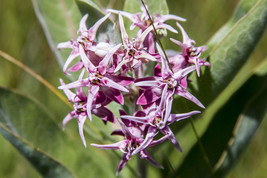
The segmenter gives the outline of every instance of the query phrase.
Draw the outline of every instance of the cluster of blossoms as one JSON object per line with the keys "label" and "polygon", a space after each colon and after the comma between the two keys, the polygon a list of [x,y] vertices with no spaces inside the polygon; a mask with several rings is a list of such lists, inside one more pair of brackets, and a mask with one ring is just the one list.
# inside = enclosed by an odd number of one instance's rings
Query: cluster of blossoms
{"label": "cluster of blossoms", "polygon": [[[58,88],[63,90],[71,103],[72,101],[74,110],[67,115],[63,121],[63,128],[72,118],[77,118],[79,129],[79,133],[85,147],[86,143],[83,132],[83,127],[87,117],[92,121],[92,113],[103,120],[103,122],[119,123],[121,129],[113,131],[111,135],[118,135],[123,136],[124,140],[111,144],[105,145],[91,144],[92,146],[103,149],[117,149],[124,153],[118,167],[117,175],[134,154],[140,154],[140,158],[145,159],[157,167],[163,167],[151,158],[146,149],[154,146],[168,139],[172,142],[177,149],[181,151],[180,146],[169,126],[173,123],[199,113],[201,111],[194,111],[186,113],[172,114],[171,111],[174,95],[178,95],[187,99],[193,102],[200,107],[204,108],[200,101],[187,91],[187,75],[195,70],[200,77],[200,66],[208,66],[209,63],[200,58],[201,53],[206,50],[206,46],[194,47],[195,42],[187,34],[179,23],[179,21],[186,21],[182,18],[174,15],[156,15],[153,19],[153,25],[150,19],[144,8],[142,13],[132,14],[127,12],[112,10],[107,10],[108,14],[96,22],[91,28],[87,29],[86,22],[88,15],[85,15],[81,20],[78,32],[80,35],[77,39],[58,44],[58,49],[67,48],[73,49],[63,67],[63,72],[68,75],[71,75],[67,72],[80,72],[78,80],[66,85],[61,79],[61,86]],[[181,52],[172,54],[167,59],[161,47],[157,44],[154,29],[163,36],[166,34],[166,29],[174,33],[178,33],[174,28],[164,22],[168,20],[175,20],[178,28],[182,32],[183,42],[173,39],[169,39],[181,47]],[[96,40],[96,34],[101,25],[112,13],[118,15],[119,19],[119,27],[123,44],[113,44],[110,40],[100,42]],[[133,102],[134,113],[130,113],[120,110],[120,118],[115,119],[114,115],[106,106],[113,101],[123,105],[126,98]],[[136,27],[139,29],[135,38],[131,40],[126,32],[123,20],[123,16],[132,21],[131,30]],[[146,64],[151,61],[155,62],[154,72],[153,76],[144,76]],[[155,137],[159,131],[164,135],[155,141]],[[70,67],[71,62],[75,64]],[[75,63],[73,60],[78,58]]]}

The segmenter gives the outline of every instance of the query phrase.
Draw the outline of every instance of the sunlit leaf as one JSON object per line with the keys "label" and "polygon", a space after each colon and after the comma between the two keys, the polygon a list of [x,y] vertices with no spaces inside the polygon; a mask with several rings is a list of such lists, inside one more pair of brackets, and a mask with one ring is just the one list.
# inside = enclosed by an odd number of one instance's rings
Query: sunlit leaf
{"label": "sunlit leaf", "polygon": [[48,42],[51,49],[54,53],[59,63],[62,67],[70,52],[69,50],[64,50],[58,51],[56,47],[58,43],[68,41],[71,39],[77,39],[77,31],[81,17],[82,17],[77,6],[73,0],[56,0],[52,1],[42,0],[32,0],[35,12],[42,26]]}
{"label": "sunlit leaf", "polygon": [[[151,15],[156,14],[162,14],[160,15],[168,14],[169,12],[167,4],[168,3],[164,0],[145,0],[145,2]],[[128,12],[133,13],[141,12],[141,7],[143,7],[141,0],[126,0],[124,6],[124,11]]]}
{"label": "sunlit leaf", "polygon": [[217,97],[225,88],[228,85],[239,70],[246,62],[249,56],[255,48],[257,43],[261,37],[266,27],[267,21],[267,0],[259,0],[246,15],[237,22],[223,40],[213,48],[209,55],[209,59],[211,67],[206,69],[202,76],[194,83],[194,93],[206,106]]}

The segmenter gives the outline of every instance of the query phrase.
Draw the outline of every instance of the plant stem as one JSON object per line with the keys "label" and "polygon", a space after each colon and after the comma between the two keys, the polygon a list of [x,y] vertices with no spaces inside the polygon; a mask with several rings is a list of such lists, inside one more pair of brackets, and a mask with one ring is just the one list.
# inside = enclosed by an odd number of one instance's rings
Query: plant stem
{"label": "plant stem", "polygon": [[144,0],[141,0],[142,3],[146,11],[152,26],[153,27],[156,38],[160,46],[163,51],[165,57],[167,61],[169,67],[172,72],[173,73],[174,73],[171,66],[166,53],[164,48],[162,44],[158,34],[154,25],[153,21],[147,8],[144,2]]}
{"label": "plant stem", "polygon": [[207,155],[205,149],[199,136],[194,125],[192,118],[191,117],[189,118],[191,126],[195,135],[197,139],[197,141],[200,147],[200,149],[202,153],[204,159],[209,171],[211,178],[213,174],[213,173],[211,165]]}
{"label": "plant stem", "polygon": [[26,72],[32,76],[43,84],[49,89],[61,100],[71,108],[73,108],[72,106],[64,96],[53,86],[46,80],[42,77],[36,73],[27,66],[22,63],[16,59],[4,52],[0,50],[0,56],[1,56],[8,61],[14,64],[25,71]]}

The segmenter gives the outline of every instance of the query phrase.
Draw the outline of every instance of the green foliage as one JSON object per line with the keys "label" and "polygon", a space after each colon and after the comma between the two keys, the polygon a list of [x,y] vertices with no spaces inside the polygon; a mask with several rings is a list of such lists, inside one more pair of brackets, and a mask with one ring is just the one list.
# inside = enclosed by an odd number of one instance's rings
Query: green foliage
{"label": "green foliage", "polygon": [[77,35],[76,33],[79,22],[81,18],[81,15],[74,0],[57,0],[52,2],[44,0],[32,0],[35,12],[42,26],[48,42],[57,59],[59,64],[63,67],[64,61],[68,58],[69,52],[64,50],[59,52],[56,47],[58,43],[67,41],[71,39],[76,39]]}
{"label": "green foliage", "polygon": [[[201,77],[191,76],[192,83],[190,87],[191,92],[207,107],[205,112],[195,124],[206,154],[201,151],[191,127],[186,121],[176,128],[177,135],[184,151],[182,154],[168,144],[157,147],[159,151],[152,149],[151,154],[155,154],[156,160],[164,164],[165,170],[161,171],[146,165],[148,177],[210,177],[208,166],[212,168],[213,174],[217,177],[225,176],[238,160],[254,135],[267,112],[266,101],[267,97],[266,82],[267,60],[261,60],[254,58],[249,58],[266,28],[267,18],[267,0],[241,0],[233,15],[228,21],[207,43],[209,50],[207,55],[212,67],[202,70]],[[63,115],[57,113],[57,109],[46,108],[33,99],[9,89],[0,88],[0,132],[23,156],[29,160],[42,176],[47,177],[115,177],[115,171],[120,159],[114,152],[105,151],[94,148],[84,148],[77,133],[77,128],[69,129],[77,124],[75,119],[63,133],[59,121]],[[88,27],[92,26],[96,21],[104,15],[103,10],[110,1],[104,0],[99,1],[93,0],[56,0],[52,2],[45,0],[32,0],[36,14],[42,26],[48,42],[61,67],[68,56],[71,50],[56,50],[56,44],[77,38],[77,30],[81,18],[84,14],[89,13],[87,23]],[[102,125],[102,121],[98,120],[85,127],[87,142],[106,143],[111,139],[106,132],[106,128],[102,128],[97,133],[93,126]],[[115,43],[120,42],[120,36],[112,20],[108,20],[102,25],[97,37],[100,40],[107,39]],[[168,14],[172,10],[176,13],[175,6],[168,8],[166,0],[146,0],[150,14]],[[125,0],[125,2],[119,1],[120,5],[112,7],[117,10],[124,5],[123,10],[133,13],[140,12],[142,4],[140,0]],[[179,97],[174,110],[192,110],[191,103],[185,103]],[[194,4],[199,11],[205,14],[205,10],[199,9],[204,1],[191,1],[189,12],[194,17]],[[129,172],[132,170],[125,168],[119,176],[124,177],[137,176]],[[200,38],[202,37],[201,29],[191,24],[193,31],[198,31]],[[57,103],[57,99],[49,96],[49,103]],[[130,22],[126,20],[126,30],[128,30]],[[184,4],[178,1],[171,4]],[[206,155],[209,163],[203,159]],[[126,31],[133,36],[134,32]],[[48,74],[54,71],[46,70]],[[130,167],[135,162],[130,161]],[[201,14],[198,18],[193,18],[199,21]],[[183,16],[180,10],[178,15]],[[53,115],[59,116],[57,120]],[[111,107],[117,109],[117,105]],[[4,71],[0,76],[4,76]],[[14,162],[13,164],[23,164]]]}
{"label": "green foliage", "polygon": [[[115,167],[107,166],[114,161],[118,161],[114,154],[110,156],[106,153],[104,151],[92,148],[85,149],[82,144],[79,137],[75,137],[69,132],[62,132],[61,128],[56,123],[45,108],[35,101],[16,92],[1,88],[0,93],[0,109],[1,113],[0,118],[1,133],[36,167],[43,176],[68,177],[72,176],[69,170],[71,170],[73,174],[79,177],[83,177],[84,175],[88,175],[104,177],[106,176],[111,177],[114,173]],[[85,162],[88,169],[84,169]],[[13,103],[11,108],[9,103]],[[101,171],[104,167],[106,171]],[[93,169],[89,169],[92,165]]]}
{"label": "green foliage", "polygon": [[[148,7],[149,11],[152,14],[150,15],[159,14],[164,15],[169,13],[169,11],[166,0],[147,0],[145,1],[144,1]],[[141,0],[125,0],[124,9],[124,11],[132,13],[136,13],[141,11],[141,7],[143,6]]]}

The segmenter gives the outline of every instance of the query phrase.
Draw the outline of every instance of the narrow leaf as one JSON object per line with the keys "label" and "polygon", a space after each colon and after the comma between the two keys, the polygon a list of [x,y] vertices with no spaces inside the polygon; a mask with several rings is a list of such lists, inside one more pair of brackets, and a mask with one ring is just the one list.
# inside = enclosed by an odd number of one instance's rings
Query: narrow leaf
{"label": "narrow leaf", "polygon": [[266,27],[267,21],[267,0],[258,0],[258,1],[247,14],[236,23],[231,30],[219,44],[213,48],[208,57],[211,63],[211,67],[206,69],[202,76],[199,79],[193,78],[194,82],[192,82],[195,88],[193,94],[199,98],[201,102],[207,105],[222,92],[227,85],[228,85],[239,70],[246,62],[250,54],[251,54],[262,35]]}
{"label": "narrow leaf", "polygon": [[59,51],[56,47],[58,43],[68,41],[71,39],[75,40],[77,37],[77,31],[81,17],[81,15],[74,1],[72,0],[54,0],[53,2],[45,0],[32,0],[33,6],[36,14],[41,24],[51,49],[54,53],[61,67],[64,63],[68,57],[70,52],[69,50],[63,50]]}
{"label": "narrow leaf", "polygon": [[28,142],[22,138],[16,135],[1,123],[0,124],[0,131],[1,133],[12,145],[18,149],[20,153],[24,155],[29,161],[39,172],[43,177],[47,177],[69,178],[74,177],[70,171],[67,168],[57,161],[53,159],[53,158],[46,154],[41,150],[39,148],[32,145]]}
{"label": "narrow leaf", "polygon": [[[107,153],[103,151],[89,147],[90,148],[84,148],[82,142],[78,133],[77,128],[74,128],[72,132],[67,127],[64,133],[61,128],[61,123],[57,124],[49,113],[49,111],[36,101],[30,98],[11,90],[3,88],[0,88],[0,124],[10,130],[10,134],[24,140],[31,145],[43,151],[45,155],[49,155],[52,159],[56,160],[65,166],[76,176],[81,177],[88,177],[89,174],[92,177],[115,177],[116,166],[115,162],[119,162],[119,159],[113,154]],[[48,163],[42,162],[38,163],[41,165],[49,164],[50,159],[45,159]],[[84,169],[84,164],[90,168],[93,167],[93,169]],[[17,149],[23,149],[23,145],[19,145]],[[44,159],[41,158],[33,161],[41,161]],[[106,171],[101,171],[104,165]],[[77,125],[77,120],[74,124],[72,125]],[[84,136],[88,139],[87,134]],[[47,170],[47,172],[52,171],[54,170]]]}
{"label": "narrow leaf", "polygon": [[[267,84],[259,92],[255,94],[254,98],[253,98],[248,102],[246,107],[241,114],[233,131],[233,136],[229,140],[227,149],[223,152],[220,159],[215,167],[216,171],[216,177],[224,177],[228,170],[232,168],[234,164],[236,164],[244,150],[246,149],[264,117],[266,117],[267,109]],[[265,84],[267,81],[267,76],[264,76],[265,80]]]}
{"label": "narrow leaf", "polygon": [[[216,115],[203,135],[201,139],[209,159],[210,163],[213,167],[217,164],[223,152],[228,148],[228,144],[231,139],[233,135],[233,131],[235,127],[243,129],[237,132],[242,134],[238,135],[235,135],[237,141],[231,146],[235,146],[229,149],[235,152],[233,154],[244,149],[246,145],[255,132],[258,125],[266,112],[266,90],[267,76],[262,76],[260,77],[255,75],[246,82],[244,86],[242,86]],[[209,177],[211,176],[205,163],[200,148],[199,150],[199,145],[195,144],[196,145],[192,148],[182,164],[177,171],[181,177],[192,177],[196,176],[205,177]],[[235,159],[226,165],[234,162],[238,158],[239,154],[237,154],[230,158]],[[239,117],[244,122],[239,127],[237,126]],[[257,105],[256,106],[255,102],[265,102],[265,104]],[[257,110],[252,111],[253,107],[257,107]],[[248,125],[246,124],[250,122],[253,124]],[[224,167],[224,171],[227,171],[226,167]],[[189,169],[193,171],[185,171]],[[252,104],[254,106],[251,108]],[[247,130],[242,130],[245,128]],[[257,112],[258,114],[254,113]]]}

